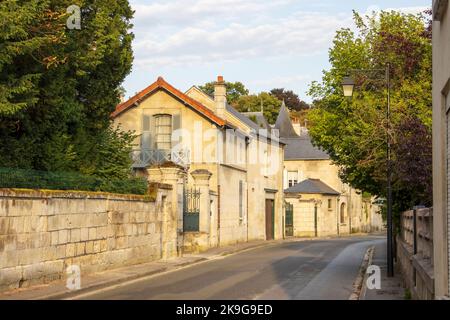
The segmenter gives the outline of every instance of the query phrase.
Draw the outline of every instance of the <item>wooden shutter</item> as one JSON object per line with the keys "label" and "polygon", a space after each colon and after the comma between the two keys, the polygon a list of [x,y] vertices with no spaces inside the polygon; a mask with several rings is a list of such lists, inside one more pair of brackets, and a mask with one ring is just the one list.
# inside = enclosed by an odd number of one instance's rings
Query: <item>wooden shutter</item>
{"label": "wooden shutter", "polygon": [[155,140],[154,137],[155,136],[154,131],[154,117],[149,115],[144,115],[143,118],[142,132],[141,141],[141,148],[144,149],[154,149]]}
{"label": "wooden shutter", "polygon": [[[173,132],[177,130],[181,129],[181,115],[179,112],[178,114],[174,114],[172,117],[172,130]],[[181,143],[182,141],[182,136],[180,136],[177,142],[176,140],[175,143]],[[173,142],[173,138],[172,136],[172,140]],[[173,144],[172,147],[174,146]]]}

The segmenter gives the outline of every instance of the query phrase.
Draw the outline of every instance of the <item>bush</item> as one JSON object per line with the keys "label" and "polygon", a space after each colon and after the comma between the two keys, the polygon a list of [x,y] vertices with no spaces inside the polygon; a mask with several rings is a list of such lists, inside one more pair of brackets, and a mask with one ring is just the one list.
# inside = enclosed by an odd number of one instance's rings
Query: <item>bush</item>
{"label": "bush", "polygon": [[89,176],[74,172],[52,172],[31,170],[4,168],[0,168],[0,188],[15,188],[38,189],[61,190],[87,191],[104,192],[123,194],[131,194],[144,195],[147,191],[147,181],[143,178],[111,179],[101,178],[94,176]]}

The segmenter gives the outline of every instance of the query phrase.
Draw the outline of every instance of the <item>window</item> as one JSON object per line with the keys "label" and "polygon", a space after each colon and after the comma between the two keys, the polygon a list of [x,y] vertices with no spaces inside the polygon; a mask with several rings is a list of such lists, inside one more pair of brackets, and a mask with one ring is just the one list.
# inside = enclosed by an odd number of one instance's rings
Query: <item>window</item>
{"label": "window", "polygon": [[298,185],[298,171],[289,171],[288,174],[288,186],[289,188],[295,186],[297,183]]}
{"label": "window", "polygon": [[331,210],[332,208],[332,199],[328,199],[328,210]]}
{"label": "window", "polygon": [[154,115],[155,125],[155,131],[156,149],[161,150],[171,150],[172,121],[172,117],[169,115]]}

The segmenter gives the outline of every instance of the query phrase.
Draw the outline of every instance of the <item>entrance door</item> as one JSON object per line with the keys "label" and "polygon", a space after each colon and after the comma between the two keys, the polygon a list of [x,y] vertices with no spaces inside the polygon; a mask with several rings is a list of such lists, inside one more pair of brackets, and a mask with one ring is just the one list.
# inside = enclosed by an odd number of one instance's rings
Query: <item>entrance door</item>
{"label": "entrance door", "polygon": [[265,207],[266,211],[266,239],[269,240],[274,240],[274,200],[266,199],[266,203]]}

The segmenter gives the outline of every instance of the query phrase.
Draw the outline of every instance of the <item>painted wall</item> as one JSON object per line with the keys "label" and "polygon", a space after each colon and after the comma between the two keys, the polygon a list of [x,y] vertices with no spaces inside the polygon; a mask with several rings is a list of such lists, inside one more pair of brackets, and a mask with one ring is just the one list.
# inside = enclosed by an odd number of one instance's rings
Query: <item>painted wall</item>
{"label": "painted wall", "polygon": [[[450,295],[449,289],[450,285],[449,267],[450,233],[449,204],[448,195],[449,197],[447,162],[449,157],[448,136],[449,138],[448,128],[450,128],[448,124],[449,117],[447,110],[450,105],[449,93],[450,89],[450,6],[445,9],[441,21],[433,21],[433,200],[434,222],[434,249],[435,293],[437,297],[448,296]],[[433,1],[433,5],[445,1]]]}
{"label": "painted wall", "polygon": [[170,201],[166,200],[170,192],[170,185],[156,190],[156,199],[152,201],[147,200],[142,196],[133,196],[96,193],[47,191],[18,190],[0,189],[0,289],[14,289],[65,278],[67,266],[76,265],[81,268],[81,276],[94,272],[177,256],[176,239],[176,219],[172,213]]}

